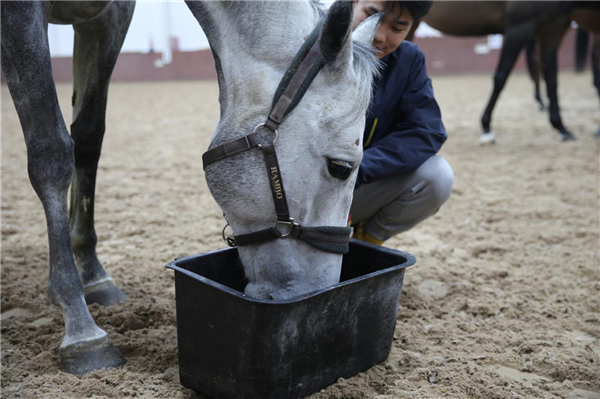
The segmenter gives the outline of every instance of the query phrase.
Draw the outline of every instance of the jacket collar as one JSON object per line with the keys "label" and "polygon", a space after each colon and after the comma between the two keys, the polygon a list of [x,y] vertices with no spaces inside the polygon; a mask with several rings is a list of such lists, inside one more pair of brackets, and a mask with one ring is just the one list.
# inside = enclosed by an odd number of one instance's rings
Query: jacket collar
{"label": "jacket collar", "polygon": [[384,69],[387,68],[390,63],[394,64],[398,61],[399,55],[401,51],[401,49],[402,43],[398,48],[391,53],[382,58],[381,60]]}

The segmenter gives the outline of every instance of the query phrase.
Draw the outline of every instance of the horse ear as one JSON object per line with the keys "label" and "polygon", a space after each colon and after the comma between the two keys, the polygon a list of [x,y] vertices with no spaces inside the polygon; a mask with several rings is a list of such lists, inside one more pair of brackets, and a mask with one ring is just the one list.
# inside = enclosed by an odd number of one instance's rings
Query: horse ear
{"label": "horse ear", "polygon": [[330,8],[323,25],[320,42],[321,51],[323,58],[326,63],[331,63],[341,58],[345,58],[345,54],[351,55],[351,35],[353,20],[353,8],[352,1],[337,0]]}
{"label": "horse ear", "polygon": [[363,42],[369,45],[372,44],[380,22],[383,16],[383,13],[378,13],[369,17],[359,24],[359,26],[353,31],[352,36],[353,40]]}

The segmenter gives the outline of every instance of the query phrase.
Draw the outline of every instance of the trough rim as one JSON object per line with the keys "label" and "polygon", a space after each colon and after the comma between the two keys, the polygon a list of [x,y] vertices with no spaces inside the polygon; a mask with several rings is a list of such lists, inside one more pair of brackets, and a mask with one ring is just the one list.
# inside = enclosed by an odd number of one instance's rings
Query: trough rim
{"label": "trough rim", "polygon": [[322,294],[326,292],[360,282],[361,281],[379,276],[412,266],[416,263],[416,257],[406,252],[390,248],[384,247],[354,239],[350,239],[351,243],[367,247],[396,256],[402,256],[407,260],[403,263],[347,280],[322,289],[312,291],[308,293],[284,300],[266,300],[250,297],[239,291],[233,289],[222,284],[192,272],[176,265],[176,263],[185,262],[200,257],[233,250],[236,248],[222,248],[199,254],[177,258],[165,266],[165,268],[177,271],[202,283],[235,296],[246,301],[258,304],[273,306],[287,305],[299,302]]}

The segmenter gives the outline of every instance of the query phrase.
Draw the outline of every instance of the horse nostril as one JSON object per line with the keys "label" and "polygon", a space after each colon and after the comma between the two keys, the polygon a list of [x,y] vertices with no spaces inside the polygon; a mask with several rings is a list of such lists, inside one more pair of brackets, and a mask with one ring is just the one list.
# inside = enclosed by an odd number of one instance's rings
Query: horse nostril
{"label": "horse nostril", "polygon": [[269,294],[268,297],[269,300],[275,300],[275,299],[272,294]]}

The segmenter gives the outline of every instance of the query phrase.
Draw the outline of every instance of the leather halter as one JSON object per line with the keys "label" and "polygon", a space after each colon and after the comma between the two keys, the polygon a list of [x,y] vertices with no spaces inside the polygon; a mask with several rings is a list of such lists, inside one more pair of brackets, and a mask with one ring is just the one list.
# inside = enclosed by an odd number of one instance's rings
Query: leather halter
{"label": "leather halter", "polygon": [[[251,134],[242,137],[206,151],[202,156],[204,169],[210,164],[234,155],[257,147],[263,153],[277,217],[272,227],[263,230],[231,237],[225,237],[225,226],[222,236],[226,243],[232,247],[259,244],[280,238],[291,237],[301,240],[318,249],[331,253],[344,254],[348,252],[349,245],[350,227],[323,226],[317,227],[303,227],[290,216],[285,192],[275,149],[275,145],[278,135],[278,128],[287,114],[299,103],[309,86],[319,71],[324,65],[324,61],[320,51],[319,37],[324,20],[320,20],[297,54],[277,88],[270,113],[266,121],[255,128]],[[260,143],[257,131],[262,128],[271,130],[275,135],[273,141],[268,144]]]}

